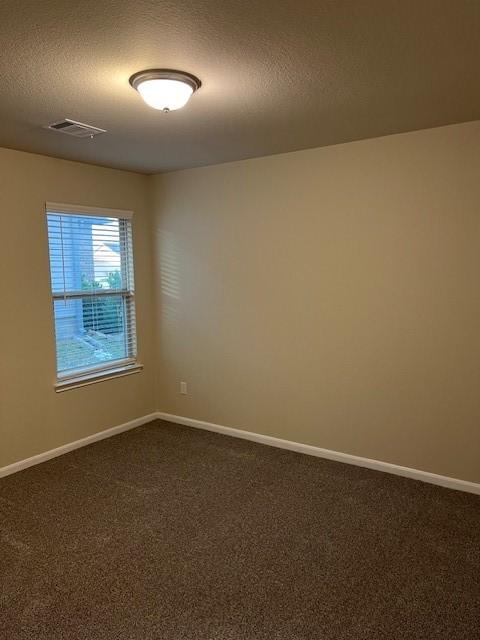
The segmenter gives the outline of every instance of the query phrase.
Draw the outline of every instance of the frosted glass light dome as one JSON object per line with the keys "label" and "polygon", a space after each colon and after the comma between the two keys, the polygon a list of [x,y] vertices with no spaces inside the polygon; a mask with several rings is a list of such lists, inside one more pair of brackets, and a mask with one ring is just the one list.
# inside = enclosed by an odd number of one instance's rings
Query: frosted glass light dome
{"label": "frosted glass light dome", "polygon": [[167,112],[179,109],[185,106],[192,95],[201,85],[200,81],[194,76],[183,72],[167,70],[148,70],[134,74],[130,79],[131,86],[138,91],[145,102],[153,108]]}

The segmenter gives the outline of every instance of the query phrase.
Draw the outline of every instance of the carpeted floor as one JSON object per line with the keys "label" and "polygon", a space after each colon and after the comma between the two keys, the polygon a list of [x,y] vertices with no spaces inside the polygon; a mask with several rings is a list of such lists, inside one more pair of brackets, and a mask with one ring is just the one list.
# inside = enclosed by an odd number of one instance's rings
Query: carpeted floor
{"label": "carpeted floor", "polygon": [[9,640],[284,640],[475,640],[480,638],[480,498],[389,475],[157,421],[0,480],[0,616],[0,637]]}

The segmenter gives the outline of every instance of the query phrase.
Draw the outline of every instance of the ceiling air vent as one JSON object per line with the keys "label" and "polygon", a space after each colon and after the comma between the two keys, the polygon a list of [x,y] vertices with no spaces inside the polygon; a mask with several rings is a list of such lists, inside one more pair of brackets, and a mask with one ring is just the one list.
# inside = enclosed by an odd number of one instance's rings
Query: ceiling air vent
{"label": "ceiling air vent", "polygon": [[64,119],[64,120],[49,124],[46,128],[79,138],[92,138],[95,136],[106,132],[106,130],[96,127],[68,119]]}

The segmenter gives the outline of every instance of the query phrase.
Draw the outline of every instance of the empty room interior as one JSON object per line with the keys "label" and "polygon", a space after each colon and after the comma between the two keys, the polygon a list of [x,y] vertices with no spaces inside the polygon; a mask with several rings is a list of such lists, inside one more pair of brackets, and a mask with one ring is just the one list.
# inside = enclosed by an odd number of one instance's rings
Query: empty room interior
{"label": "empty room interior", "polygon": [[131,1],[3,0],[0,6],[0,213],[1,217],[0,408],[0,638],[7,640],[476,640],[480,639],[480,0],[143,0]]}

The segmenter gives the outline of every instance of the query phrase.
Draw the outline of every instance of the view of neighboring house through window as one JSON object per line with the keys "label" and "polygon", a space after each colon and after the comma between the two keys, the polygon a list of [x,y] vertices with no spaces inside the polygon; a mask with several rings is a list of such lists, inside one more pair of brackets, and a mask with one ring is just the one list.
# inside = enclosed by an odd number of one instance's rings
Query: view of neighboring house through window
{"label": "view of neighboring house through window", "polygon": [[105,211],[105,215],[65,205],[47,204],[47,216],[52,292],[56,338],[57,378],[61,380],[135,364],[136,350],[134,294],[131,225],[130,213],[125,211],[124,217],[119,217],[118,212]]}

